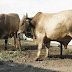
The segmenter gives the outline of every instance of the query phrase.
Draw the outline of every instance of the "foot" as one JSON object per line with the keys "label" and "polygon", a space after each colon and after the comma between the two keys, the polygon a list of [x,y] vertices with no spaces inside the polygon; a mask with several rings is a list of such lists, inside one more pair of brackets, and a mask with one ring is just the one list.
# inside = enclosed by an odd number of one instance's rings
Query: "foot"
{"label": "foot", "polygon": [[37,57],[33,60],[36,61],[42,61],[44,60]]}
{"label": "foot", "polygon": [[44,57],[47,58],[49,56],[47,55]]}

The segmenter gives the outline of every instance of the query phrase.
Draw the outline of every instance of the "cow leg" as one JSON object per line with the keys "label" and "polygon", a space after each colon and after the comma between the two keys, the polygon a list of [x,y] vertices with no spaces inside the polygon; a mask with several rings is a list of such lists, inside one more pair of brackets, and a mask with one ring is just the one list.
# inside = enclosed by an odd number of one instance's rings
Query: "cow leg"
{"label": "cow leg", "polygon": [[[60,55],[62,58],[62,44],[61,42],[59,48],[60,46]],[[65,46],[65,45],[64,44],[64,46]],[[66,47],[67,47],[67,46],[66,45]]]}
{"label": "cow leg", "polygon": [[20,40],[21,42],[20,35],[20,34],[18,34],[18,47],[21,52],[21,43]]}
{"label": "cow leg", "polygon": [[18,47],[18,41],[17,36],[17,32],[15,32],[14,35],[14,44],[17,49]]}
{"label": "cow leg", "polygon": [[16,35],[14,33],[14,41],[13,46],[17,47],[16,46]]}
{"label": "cow leg", "polygon": [[47,43],[45,49],[46,47],[46,53],[45,58],[49,56],[49,54],[50,42]]}
{"label": "cow leg", "polygon": [[13,35],[12,40],[13,38],[12,45],[13,46],[15,47],[15,40],[14,42],[15,39]]}
{"label": "cow leg", "polygon": [[17,32],[16,33],[16,48],[18,48],[18,43]]}
{"label": "cow leg", "polygon": [[6,38],[5,41],[5,50],[7,50],[7,46],[8,38]]}
{"label": "cow leg", "polygon": [[17,49],[16,42],[16,33],[14,33],[14,45]]}
{"label": "cow leg", "polygon": [[37,56],[35,58],[36,62],[39,58],[40,54],[43,42],[43,40],[39,40],[38,43],[38,49]]}

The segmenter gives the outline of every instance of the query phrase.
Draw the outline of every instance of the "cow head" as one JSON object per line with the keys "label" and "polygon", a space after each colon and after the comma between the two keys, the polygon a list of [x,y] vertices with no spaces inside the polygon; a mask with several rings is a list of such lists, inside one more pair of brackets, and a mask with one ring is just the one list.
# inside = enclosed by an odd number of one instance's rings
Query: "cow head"
{"label": "cow head", "polygon": [[20,22],[19,29],[18,33],[22,33],[26,32],[29,22],[27,18],[28,17],[24,15],[21,21]]}
{"label": "cow head", "polygon": [[27,37],[31,37],[32,39],[32,33],[31,35],[32,28],[31,30],[32,26],[34,29],[34,27],[31,23],[32,18],[28,18],[28,14],[25,15],[27,16],[23,16],[22,21],[21,19],[20,24],[18,34],[22,33],[26,33],[25,34]]}
{"label": "cow head", "polygon": [[27,21],[28,19],[28,23],[26,27],[25,35],[30,38],[33,38],[33,32],[35,27],[33,26],[31,22],[33,18],[34,17],[29,18],[27,14],[26,16]]}

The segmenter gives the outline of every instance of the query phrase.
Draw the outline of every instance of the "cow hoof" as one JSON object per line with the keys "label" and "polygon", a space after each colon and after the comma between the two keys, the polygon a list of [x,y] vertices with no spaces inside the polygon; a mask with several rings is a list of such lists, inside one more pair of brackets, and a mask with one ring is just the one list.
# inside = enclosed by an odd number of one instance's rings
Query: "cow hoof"
{"label": "cow hoof", "polygon": [[43,61],[43,59],[37,58],[35,58],[34,61]]}
{"label": "cow hoof", "polygon": [[39,58],[35,58],[34,61],[39,61]]}
{"label": "cow hoof", "polygon": [[7,51],[7,49],[4,50]]}
{"label": "cow hoof", "polygon": [[45,58],[48,58],[48,56],[45,56]]}
{"label": "cow hoof", "polygon": [[5,47],[5,52],[7,49],[7,47]]}

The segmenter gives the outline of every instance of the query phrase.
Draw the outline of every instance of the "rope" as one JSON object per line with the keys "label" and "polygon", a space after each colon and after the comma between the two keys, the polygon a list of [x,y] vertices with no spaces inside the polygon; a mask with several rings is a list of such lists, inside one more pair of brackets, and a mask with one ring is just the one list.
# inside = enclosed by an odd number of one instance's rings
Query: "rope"
{"label": "rope", "polygon": [[[1,40],[9,40],[7,39],[0,39]],[[17,37],[16,40],[18,39]]]}

